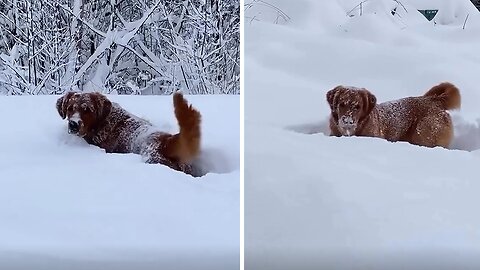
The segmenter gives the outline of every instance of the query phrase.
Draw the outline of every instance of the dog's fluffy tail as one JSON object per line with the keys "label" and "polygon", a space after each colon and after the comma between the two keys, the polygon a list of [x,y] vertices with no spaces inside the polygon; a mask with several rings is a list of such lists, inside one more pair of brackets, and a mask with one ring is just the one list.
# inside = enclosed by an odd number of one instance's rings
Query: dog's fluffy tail
{"label": "dog's fluffy tail", "polygon": [[431,88],[424,96],[429,97],[439,102],[444,109],[447,110],[453,109],[457,109],[461,107],[461,96],[458,88],[452,84],[448,82],[444,82]]}
{"label": "dog's fluffy tail", "polygon": [[172,136],[168,145],[167,155],[183,163],[188,163],[198,155],[200,150],[201,134],[201,114],[194,108],[190,105],[180,92],[176,92],[173,96],[174,111],[179,125],[179,133]]}

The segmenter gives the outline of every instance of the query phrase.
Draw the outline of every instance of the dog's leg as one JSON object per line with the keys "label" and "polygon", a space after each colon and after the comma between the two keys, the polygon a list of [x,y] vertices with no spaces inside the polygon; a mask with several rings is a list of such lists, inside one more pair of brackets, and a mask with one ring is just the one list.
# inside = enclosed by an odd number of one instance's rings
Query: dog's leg
{"label": "dog's leg", "polygon": [[440,146],[448,148],[453,137],[453,127],[450,116],[446,111],[440,111],[436,113],[424,118],[418,122],[415,131],[412,135],[411,139],[411,143],[423,146],[431,147]]}
{"label": "dog's leg", "polygon": [[445,111],[444,111],[439,115],[440,125],[435,135],[436,137],[436,145],[441,146],[445,148],[448,148],[454,136],[454,131],[453,124],[451,118],[451,116]]}
{"label": "dog's leg", "polygon": [[179,164],[180,167],[183,172],[190,175],[194,177],[200,177],[206,174],[206,172],[200,167],[193,164],[189,164],[183,163],[185,164]]}
{"label": "dog's leg", "polygon": [[145,162],[151,164],[161,164],[166,166],[172,169],[183,172],[190,175],[194,177],[198,177],[202,176],[206,174],[201,168],[193,164],[183,163],[179,163],[178,161],[172,160],[163,156],[160,154],[153,154],[145,156],[146,160]]}

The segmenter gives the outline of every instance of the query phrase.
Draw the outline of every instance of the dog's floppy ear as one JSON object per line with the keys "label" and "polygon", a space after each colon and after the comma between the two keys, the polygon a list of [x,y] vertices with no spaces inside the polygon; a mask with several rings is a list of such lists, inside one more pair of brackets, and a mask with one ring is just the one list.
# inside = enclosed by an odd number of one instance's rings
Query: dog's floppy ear
{"label": "dog's floppy ear", "polygon": [[95,113],[98,121],[100,121],[106,119],[108,115],[109,115],[111,111],[112,105],[111,101],[107,99],[107,97],[100,93],[96,92],[94,93],[90,93],[92,100],[92,101],[95,105]]}
{"label": "dog's floppy ear", "polygon": [[372,93],[365,89],[362,90],[362,94],[363,104],[364,104],[363,108],[365,112],[365,115],[368,115],[373,109],[376,105],[376,98]]}
{"label": "dog's floppy ear", "polygon": [[64,119],[66,118],[67,108],[68,102],[71,97],[74,93],[75,92],[69,92],[67,93],[58,99],[57,100],[56,104],[56,108],[61,118]]}
{"label": "dog's floppy ear", "polygon": [[338,116],[336,108],[337,106],[337,99],[338,101],[337,95],[338,91],[339,91],[344,87],[342,86],[338,86],[333,89],[328,91],[326,95],[327,103],[328,101],[331,111],[331,115],[335,121],[338,121]]}
{"label": "dog's floppy ear", "polygon": [[328,91],[326,95],[327,102],[328,102],[332,112],[334,112],[336,109],[336,99],[335,97],[337,92],[341,89],[342,89],[342,86],[338,86],[333,89]]}

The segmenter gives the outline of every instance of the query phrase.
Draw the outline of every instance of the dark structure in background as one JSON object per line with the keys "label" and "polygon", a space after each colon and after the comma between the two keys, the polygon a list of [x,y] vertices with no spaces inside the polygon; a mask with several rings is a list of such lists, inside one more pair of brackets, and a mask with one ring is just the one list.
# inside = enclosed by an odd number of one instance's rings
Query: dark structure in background
{"label": "dark structure in background", "polygon": [[480,0],[471,0],[471,1],[480,12]]}
{"label": "dark structure in background", "polygon": [[438,11],[439,10],[417,10],[426,17],[428,21],[431,21],[436,15]]}

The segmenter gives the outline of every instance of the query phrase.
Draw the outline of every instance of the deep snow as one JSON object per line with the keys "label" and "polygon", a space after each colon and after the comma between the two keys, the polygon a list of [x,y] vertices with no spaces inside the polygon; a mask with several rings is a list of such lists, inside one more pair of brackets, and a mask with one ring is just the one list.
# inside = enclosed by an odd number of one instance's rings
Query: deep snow
{"label": "deep snow", "polygon": [[[195,178],[161,165],[144,163],[138,154],[106,154],[102,149],[87,144],[80,138],[67,134],[66,121],[61,119],[55,109],[56,96],[0,96],[0,111],[2,127],[0,133],[0,269],[193,269],[239,269],[239,96],[185,96],[202,113],[203,143],[202,161],[213,171],[202,178]],[[167,131],[178,131],[174,116],[171,96],[112,96],[108,97],[139,117],[143,117]]]}
{"label": "deep snow", "polygon": [[[480,36],[480,14],[468,0],[428,1],[400,1],[408,11],[399,6],[395,17],[390,12],[398,3],[390,0],[372,0],[363,2],[360,16],[359,1],[349,0],[318,1],[314,0],[270,0],[273,7],[256,2],[246,10],[245,39],[245,254],[247,269],[444,269],[478,269],[480,265],[480,217],[475,209],[479,203],[480,121],[478,77]],[[442,81],[450,81],[459,87],[462,95],[462,110],[452,112],[455,128],[455,137],[450,150],[439,148],[430,149],[401,142],[393,143],[374,138],[342,137],[327,137],[329,109],[325,96],[327,91],[340,84],[367,88],[382,102],[425,93],[430,87]],[[440,9],[434,21],[429,23],[417,9]],[[465,14],[469,16],[464,30]]]}

